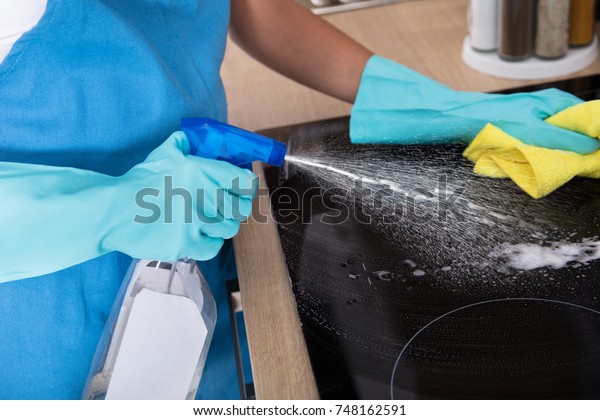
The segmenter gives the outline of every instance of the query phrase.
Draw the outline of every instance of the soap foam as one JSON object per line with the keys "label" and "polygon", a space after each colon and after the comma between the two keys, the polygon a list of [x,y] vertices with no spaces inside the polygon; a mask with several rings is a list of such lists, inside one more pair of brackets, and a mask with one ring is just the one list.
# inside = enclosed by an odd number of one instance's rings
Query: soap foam
{"label": "soap foam", "polygon": [[544,267],[549,267],[555,269],[561,269],[567,267],[569,263],[584,264],[600,259],[600,242],[595,238],[588,238],[579,243],[567,242],[553,242],[546,244],[536,244],[530,243],[514,244],[504,243],[495,248],[490,255],[490,257],[503,260],[510,267],[522,270],[532,270]]}

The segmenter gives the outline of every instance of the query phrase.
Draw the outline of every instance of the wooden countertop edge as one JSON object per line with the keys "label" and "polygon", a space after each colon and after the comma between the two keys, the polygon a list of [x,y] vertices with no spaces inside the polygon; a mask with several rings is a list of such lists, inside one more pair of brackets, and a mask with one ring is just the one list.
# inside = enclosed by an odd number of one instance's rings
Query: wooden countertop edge
{"label": "wooden countertop edge", "polygon": [[254,163],[254,171],[259,177],[260,192],[254,203],[253,216],[247,223],[242,225],[239,233],[234,239],[235,255],[251,359],[255,390],[257,399],[277,400],[284,399],[320,399],[299,319],[296,305],[275,221],[273,216],[262,164]]}

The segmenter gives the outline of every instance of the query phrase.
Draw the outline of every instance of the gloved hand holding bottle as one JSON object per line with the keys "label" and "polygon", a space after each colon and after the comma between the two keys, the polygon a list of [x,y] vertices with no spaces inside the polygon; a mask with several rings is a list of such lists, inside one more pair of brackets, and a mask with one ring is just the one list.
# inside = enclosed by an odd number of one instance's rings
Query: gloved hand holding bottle
{"label": "gloved hand holding bottle", "polygon": [[241,222],[251,215],[252,199],[256,191],[256,176],[251,172],[228,163],[189,155],[190,146],[183,132],[175,132],[143,161],[119,178],[80,169],[5,162],[0,162],[0,193],[4,198],[0,211],[0,230],[2,234],[0,245],[0,282],[32,277],[57,271],[113,251],[123,252],[135,258],[174,260],[184,256],[199,260],[211,259],[218,253],[225,239],[233,237],[238,231]]}
{"label": "gloved hand holding bottle", "polygon": [[445,143],[455,141],[470,142],[487,123],[491,123],[527,144],[553,149],[567,150],[583,154],[592,153],[600,148],[598,140],[576,132],[559,128],[545,122],[546,118],[583,101],[572,95],[556,89],[549,89],[532,93],[504,94],[492,94],[457,91],[392,61],[374,55],[368,62],[364,70],[351,116],[350,136],[353,143],[421,144],[434,143]]}

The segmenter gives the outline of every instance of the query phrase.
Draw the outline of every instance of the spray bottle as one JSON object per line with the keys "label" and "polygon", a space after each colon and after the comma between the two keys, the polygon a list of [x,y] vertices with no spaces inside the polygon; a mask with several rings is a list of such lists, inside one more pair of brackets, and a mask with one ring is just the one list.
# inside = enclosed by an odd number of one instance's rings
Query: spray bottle
{"label": "spray bottle", "polygon": [[[193,399],[197,392],[216,322],[216,304],[202,273],[194,260],[184,258],[173,262],[142,260],[133,260],[111,311],[97,348],[83,394],[83,399]],[[285,144],[257,134],[206,118],[190,118],[181,120],[181,126],[190,144],[190,153],[197,156],[225,161],[250,170],[252,162],[257,160],[273,165],[282,166],[286,151]]]}

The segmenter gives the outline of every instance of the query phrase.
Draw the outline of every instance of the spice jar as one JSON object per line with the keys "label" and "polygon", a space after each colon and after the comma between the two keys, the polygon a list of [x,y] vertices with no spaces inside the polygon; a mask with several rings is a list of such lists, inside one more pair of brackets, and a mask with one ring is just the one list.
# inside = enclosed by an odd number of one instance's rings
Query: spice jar
{"label": "spice jar", "polygon": [[549,59],[555,59],[563,57],[568,52],[569,42],[569,12],[570,0],[538,0],[536,25],[535,48],[535,55],[542,58]]}
{"label": "spice jar", "polygon": [[498,0],[470,0],[469,15],[469,31],[471,47],[476,50],[481,51],[492,51],[497,49],[498,27]]}
{"label": "spice jar", "polygon": [[523,60],[527,58],[532,54],[533,46],[533,30],[535,11],[535,0],[500,0],[499,7],[499,54],[502,59],[513,61]]}
{"label": "spice jar", "polygon": [[571,0],[570,21],[570,29],[569,44],[575,47],[584,46],[590,44],[594,38],[595,30],[595,12],[596,0]]}

